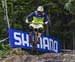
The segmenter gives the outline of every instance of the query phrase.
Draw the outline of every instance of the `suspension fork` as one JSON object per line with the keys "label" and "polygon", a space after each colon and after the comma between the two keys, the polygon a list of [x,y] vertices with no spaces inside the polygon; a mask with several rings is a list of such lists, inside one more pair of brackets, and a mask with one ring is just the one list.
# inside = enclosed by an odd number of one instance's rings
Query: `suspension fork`
{"label": "suspension fork", "polygon": [[36,44],[37,43],[38,35],[38,31],[34,31],[34,43]]}
{"label": "suspension fork", "polygon": [[32,54],[35,54],[36,50],[36,44],[37,32],[35,31],[33,31],[33,33],[32,37],[33,35],[32,39],[33,37],[32,49]]}
{"label": "suspension fork", "polygon": [[32,36],[33,40],[33,47],[37,48],[36,47],[36,45],[38,38],[38,31],[35,31],[34,29],[33,34],[33,38]]}

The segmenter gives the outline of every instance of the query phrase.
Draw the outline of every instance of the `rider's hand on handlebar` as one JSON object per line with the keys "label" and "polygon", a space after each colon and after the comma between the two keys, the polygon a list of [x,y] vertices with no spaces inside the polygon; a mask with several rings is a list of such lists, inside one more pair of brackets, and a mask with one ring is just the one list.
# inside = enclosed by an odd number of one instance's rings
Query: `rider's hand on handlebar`
{"label": "rider's hand on handlebar", "polygon": [[27,18],[25,22],[28,23],[28,19]]}
{"label": "rider's hand on handlebar", "polygon": [[45,23],[46,24],[48,24],[47,20]]}

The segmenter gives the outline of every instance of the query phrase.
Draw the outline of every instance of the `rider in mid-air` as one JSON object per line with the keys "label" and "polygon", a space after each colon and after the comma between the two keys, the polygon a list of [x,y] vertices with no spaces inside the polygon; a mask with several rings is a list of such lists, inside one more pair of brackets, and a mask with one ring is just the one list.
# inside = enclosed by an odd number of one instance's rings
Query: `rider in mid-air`
{"label": "rider in mid-air", "polygon": [[[38,23],[38,27],[39,27],[39,32],[38,32],[38,42],[40,41],[40,36],[41,36],[44,27],[43,27],[44,22],[45,24],[48,24],[49,18],[48,15],[44,12],[44,9],[43,6],[38,6],[37,10],[34,11],[34,12],[31,13],[26,17],[26,23],[33,22],[29,25],[29,31],[30,31],[29,33],[30,33],[30,40],[33,40],[31,39],[32,31],[33,31],[33,26],[34,26],[34,23]],[[35,31],[36,31],[36,28]],[[30,41],[31,42],[31,41]]]}

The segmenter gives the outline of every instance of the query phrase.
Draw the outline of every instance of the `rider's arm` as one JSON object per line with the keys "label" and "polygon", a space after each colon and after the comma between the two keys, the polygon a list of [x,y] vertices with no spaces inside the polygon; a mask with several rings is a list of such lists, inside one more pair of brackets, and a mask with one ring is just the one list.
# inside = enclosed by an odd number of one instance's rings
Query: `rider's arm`
{"label": "rider's arm", "polygon": [[34,12],[30,13],[26,18],[26,21],[25,21],[27,24],[34,15]]}
{"label": "rider's arm", "polygon": [[50,22],[50,20],[47,14],[45,13],[44,12],[45,21],[44,21],[46,24]]}
{"label": "rider's arm", "polygon": [[34,12],[31,13],[25,18],[29,19],[33,17],[34,16]]}

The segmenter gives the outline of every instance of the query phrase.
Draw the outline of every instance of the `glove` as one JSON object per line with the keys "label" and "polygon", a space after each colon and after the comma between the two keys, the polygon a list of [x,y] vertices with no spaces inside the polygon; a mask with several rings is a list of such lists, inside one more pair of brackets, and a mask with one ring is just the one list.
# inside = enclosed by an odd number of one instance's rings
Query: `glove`
{"label": "glove", "polygon": [[46,24],[48,24],[47,20],[45,23]]}
{"label": "glove", "polygon": [[28,23],[28,19],[27,18],[25,22]]}

